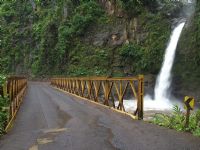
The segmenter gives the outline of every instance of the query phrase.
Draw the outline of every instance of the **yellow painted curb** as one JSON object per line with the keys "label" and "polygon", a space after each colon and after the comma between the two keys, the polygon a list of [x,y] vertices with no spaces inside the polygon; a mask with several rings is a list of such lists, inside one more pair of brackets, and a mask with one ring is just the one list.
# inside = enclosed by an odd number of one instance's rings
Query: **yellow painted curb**
{"label": "yellow painted curb", "polygon": [[112,107],[107,106],[97,102],[93,101],[92,101],[89,99],[79,96],[75,94],[71,93],[68,92],[53,86],[52,85],[53,88],[67,94],[72,95],[76,97],[80,100],[84,100],[88,102],[92,103],[96,105],[102,106],[106,108],[110,109],[116,112],[120,113],[124,115],[126,115],[130,117],[135,120],[139,118],[138,117],[126,112],[116,109]]}

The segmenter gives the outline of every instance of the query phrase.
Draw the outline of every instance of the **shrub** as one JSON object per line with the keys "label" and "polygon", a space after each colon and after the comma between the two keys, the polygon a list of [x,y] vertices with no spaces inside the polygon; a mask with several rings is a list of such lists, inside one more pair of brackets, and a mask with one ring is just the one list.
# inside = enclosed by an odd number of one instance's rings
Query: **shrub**
{"label": "shrub", "polygon": [[185,122],[186,118],[185,116],[179,107],[175,105],[173,108],[173,111],[171,115],[160,114],[156,114],[151,122],[158,125],[163,126],[174,129],[178,131],[187,131],[192,133],[193,135],[198,136],[200,137],[200,123],[199,125],[200,119],[200,110],[198,110],[195,112],[191,114],[189,121],[189,127],[187,128],[185,128]]}
{"label": "shrub", "polygon": [[120,0],[122,1],[122,5],[124,8],[128,13],[130,17],[139,15],[140,14],[142,9],[141,4],[141,2],[137,0]]}
{"label": "shrub", "polygon": [[[0,94],[0,134],[1,136],[4,132],[5,127],[7,123],[8,117],[8,113],[7,109],[9,105],[9,100],[7,96],[5,94],[3,98]],[[6,81],[6,76],[2,75],[0,75],[0,86],[4,86],[3,85]]]}
{"label": "shrub", "polygon": [[126,44],[122,46],[119,51],[121,57],[121,61],[124,67],[125,66],[129,66],[130,68],[131,73],[137,73],[141,72],[141,70],[145,68],[145,62],[142,60],[145,59],[143,54],[144,52],[144,51],[143,47],[140,46],[136,44]]}
{"label": "shrub", "polygon": [[9,99],[6,97],[2,98],[4,97],[0,96],[0,135],[4,134],[5,131],[4,130],[6,126],[8,118],[8,113],[7,109],[9,105]]}
{"label": "shrub", "polygon": [[5,82],[6,80],[6,76],[0,74],[0,86],[2,86]]}

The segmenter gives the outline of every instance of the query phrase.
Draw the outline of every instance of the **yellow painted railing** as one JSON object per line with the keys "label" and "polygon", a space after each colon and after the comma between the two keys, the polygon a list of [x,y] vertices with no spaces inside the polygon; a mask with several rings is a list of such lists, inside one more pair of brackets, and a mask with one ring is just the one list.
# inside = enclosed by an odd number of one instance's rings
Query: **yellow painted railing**
{"label": "yellow painted railing", "polygon": [[133,114],[139,118],[137,119],[143,119],[143,107],[144,85],[144,75],[140,75],[136,77],[117,78],[97,77],[72,78],[52,78],[51,81],[51,85],[55,87],[63,90],[69,93],[77,95],[99,103],[101,103],[110,107],[112,107],[122,111],[126,111],[123,102],[125,98],[130,99],[134,101],[135,99],[137,105],[135,110],[133,110]]}
{"label": "yellow painted railing", "polygon": [[6,128],[5,129],[6,133],[7,132],[11,125],[16,115],[17,111],[18,111],[24,95],[25,91],[27,87],[27,79],[24,77],[10,76],[12,77],[9,77],[4,85],[1,89],[1,95],[4,97],[8,97],[10,102],[9,109],[8,107],[9,115]]}

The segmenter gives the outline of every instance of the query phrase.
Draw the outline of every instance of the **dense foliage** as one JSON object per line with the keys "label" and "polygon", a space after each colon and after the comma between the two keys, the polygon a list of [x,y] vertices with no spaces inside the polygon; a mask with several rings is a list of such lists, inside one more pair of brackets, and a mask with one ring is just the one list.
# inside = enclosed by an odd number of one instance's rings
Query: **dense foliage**
{"label": "dense foliage", "polygon": [[[160,1],[156,0],[111,0],[117,12],[121,12],[123,17],[117,14],[109,15],[106,12],[106,7],[101,4],[101,0],[55,0],[51,1],[29,0],[24,1],[0,1],[0,70],[5,73],[24,74],[32,77],[37,76],[60,75],[78,76],[95,75],[107,75],[120,76],[138,74],[157,74],[160,68],[163,58],[163,54],[171,32],[171,22],[174,17],[177,17],[178,13],[183,6],[180,1],[174,1],[164,0]],[[188,52],[190,50],[190,54],[180,55],[175,70],[177,76],[181,74],[183,79],[189,72],[194,71],[194,76],[198,77],[200,70],[195,68],[199,65],[198,36],[199,16],[198,9],[190,28],[187,29],[180,49],[184,49]],[[125,41],[118,45],[112,45],[110,41],[113,34],[124,36],[114,29],[121,26],[125,26],[120,32],[127,29],[128,45]],[[107,39],[104,39],[105,43],[99,46],[92,43],[91,40],[99,36],[99,33],[103,38],[108,33]],[[200,7],[198,2],[197,8]],[[134,33],[134,36],[129,36]]]}
{"label": "dense foliage", "polygon": [[5,132],[5,128],[8,122],[7,123],[9,114],[8,112],[8,109],[7,109],[9,105],[9,101],[7,97],[4,97],[4,98],[0,96],[0,135],[4,134]]}
{"label": "dense foliage", "polygon": [[[152,74],[157,75],[163,60],[163,54],[167,44],[172,28],[172,22],[178,18],[182,12],[181,10],[184,6],[183,0],[110,0],[112,6],[104,4],[105,0],[53,0],[49,1],[37,0],[26,0],[22,1],[18,0],[0,1],[0,73],[17,74],[24,74],[31,77],[43,77],[55,75],[80,76],[122,76],[140,74]],[[200,4],[198,0],[195,13],[182,34],[178,48],[178,55],[174,71],[176,77],[187,87],[191,86],[192,90],[199,86],[200,80]],[[174,120],[168,116],[158,115],[160,119],[155,121],[159,124],[161,118],[165,120],[168,127],[174,126],[179,130],[184,130],[179,122],[184,117],[177,111],[172,118],[177,118]],[[3,108],[7,106],[8,99],[0,97],[0,131],[5,124],[6,114]],[[194,129],[188,129],[196,134],[199,134],[199,128]],[[0,75],[0,85],[5,81],[5,77]],[[114,41],[114,36],[118,41]]]}
{"label": "dense foliage", "polygon": [[[8,117],[8,112],[9,100],[7,96],[5,94],[4,96],[0,95],[0,135],[4,134],[4,130],[7,123]],[[0,75],[0,87],[1,87],[5,84],[6,80],[6,77],[4,75]]]}
{"label": "dense foliage", "polygon": [[[0,46],[0,70],[7,73],[24,74],[31,76],[52,75],[72,75],[76,76],[81,75],[125,75],[126,73],[125,68],[132,68],[128,71],[130,74],[143,73],[157,73],[161,65],[163,52],[170,34],[170,21],[160,11],[151,11],[158,3],[154,0],[149,1],[143,0],[131,0],[127,1],[121,0],[117,1],[119,9],[124,9],[126,14],[128,14],[129,18],[120,18],[121,22],[128,22],[136,17],[140,20],[138,27],[140,31],[146,33],[145,39],[139,42],[135,41],[130,42],[130,45],[121,44],[116,47],[108,45],[96,46],[82,40],[88,38],[86,35],[92,36],[96,29],[102,30],[106,30],[107,26],[112,26],[118,18],[114,16],[108,16],[105,12],[105,10],[99,2],[95,0],[59,1],[49,2],[51,1],[32,1],[5,1],[0,3],[0,33],[1,37]],[[129,46],[129,50],[131,52],[120,50]],[[128,55],[125,61],[129,63],[120,62]],[[133,55],[139,58],[132,60],[131,58]],[[117,64],[114,60],[120,61]],[[134,50],[130,50],[133,46]]]}
{"label": "dense foliage", "polygon": [[[1,56],[0,69],[8,72],[32,74],[42,75],[43,74],[47,75],[50,74],[60,74],[64,71],[66,74],[66,67],[69,62],[69,54],[72,50],[72,48],[76,46],[76,42],[78,42],[78,37],[82,36],[88,27],[97,22],[99,18],[105,14],[98,4],[94,1],[83,1],[76,3],[73,1],[62,1],[56,2],[56,5],[50,2],[37,1],[33,6],[27,1],[22,3],[18,1],[11,1],[9,2],[3,2],[1,5],[1,33],[2,37],[1,44]],[[62,13],[65,8],[67,12]]]}
{"label": "dense foliage", "polygon": [[200,1],[197,1],[196,7],[196,11],[193,18],[188,22],[187,27],[182,34],[178,47],[178,52],[174,70],[174,72],[179,78],[181,80],[180,87],[184,87],[187,90],[195,90],[195,89],[199,91],[200,77],[200,66],[199,68],[200,62],[200,14]]}
{"label": "dense foliage", "polygon": [[0,75],[0,85],[3,85],[6,81],[6,76],[1,74]]}
{"label": "dense foliage", "polygon": [[188,131],[192,133],[193,135],[198,136],[200,137],[200,110],[198,110],[195,112],[191,114],[189,122],[189,127],[186,128],[185,126],[185,122],[186,118],[185,115],[178,106],[174,106],[173,109],[173,113],[170,115],[160,114],[156,114],[153,119],[152,122],[161,126],[164,126],[170,128],[176,129],[178,131]]}

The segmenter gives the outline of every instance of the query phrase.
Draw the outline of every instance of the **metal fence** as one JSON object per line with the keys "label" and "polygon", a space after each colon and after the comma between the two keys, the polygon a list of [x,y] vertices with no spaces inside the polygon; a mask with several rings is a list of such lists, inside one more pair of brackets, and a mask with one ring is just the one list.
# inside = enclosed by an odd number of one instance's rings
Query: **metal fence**
{"label": "metal fence", "polygon": [[136,101],[136,106],[134,111],[133,109],[133,114],[139,118],[137,119],[143,119],[143,107],[144,85],[144,75],[140,75],[136,77],[115,78],[99,77],[72,78],[52,78],[51,81],[52,86],[63,90],[68,92],[69,93],[77,95],[88,99],[117,109],[122,111],[126,111],[123,102],[125,97]]}
{"label": "metal fence", "polygon": [[24,95],[27,85],[27,79],[24,77],[10,76],[12,77],[8,77],[6,83],[2,86],[1,87],[0,93],[2,97],[8,97],[9,101],[10,104],[8,109],[7,109],[9,112],[9,114],[6,129],[5,128],[6,132],[10,127],[16,115],[17,111],[18,111]]}

